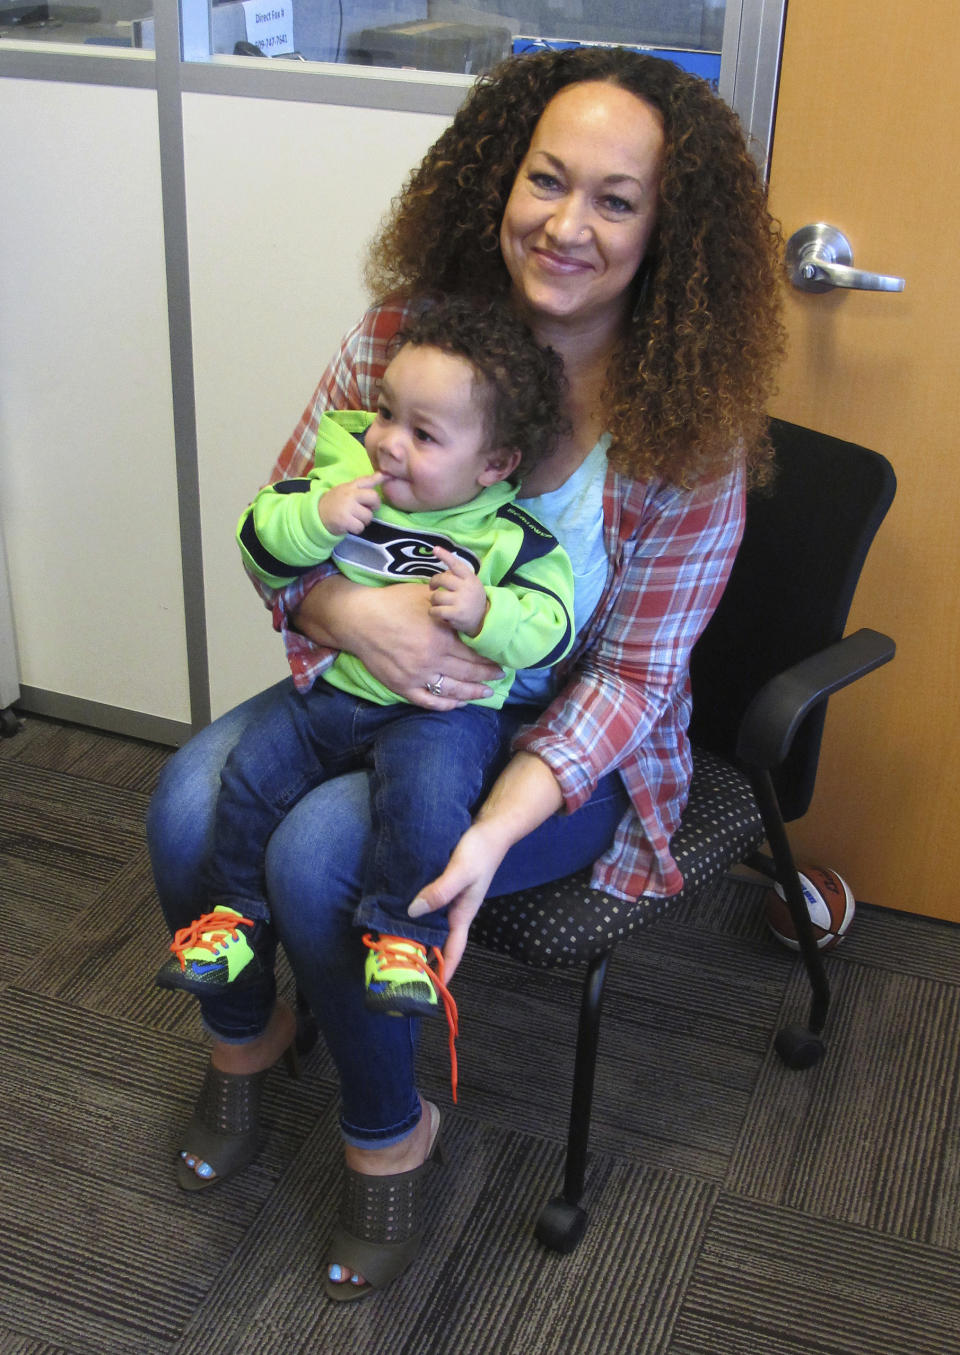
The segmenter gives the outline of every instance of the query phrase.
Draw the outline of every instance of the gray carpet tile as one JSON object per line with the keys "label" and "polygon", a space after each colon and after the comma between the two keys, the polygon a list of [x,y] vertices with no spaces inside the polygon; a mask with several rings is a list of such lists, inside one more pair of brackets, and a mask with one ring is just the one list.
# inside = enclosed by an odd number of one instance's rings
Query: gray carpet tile
{"label": "gray carpet tile", "polygon": [[[0,781],[0,857],[15,866],[36,866],[39,872],[38,891],[43,889],[47,877],[74,881],[73,894],[81,898],[90,897],[143,842],[143,819],[147,797],[90,782],[80,783],[62,772],[35,768],[6,759]],[[51,889],[48,903],[72,905],[72,894],[57,896]]]}
{"label": "gray carpet tile", "polygon": [[143,823],[148,796],[72,776],[60,770],[34,768],[21,761],[5,760],[0,785],[0,819],[2,826],[2,850],[16,859],[55,859],[71,864],[77,876],[82,873],[93,881],[102,881],[143,842]]}
{"label": "gray carpet tile", "polygon": [[[769,1043],[793,960],[779,948],[768,953],[764,937],[758,942],[761,952],[725,937],[653,926],[619,948],[611,965],[597,1079],[594,1143],[601,1150],[643,1156],[651,1165],[695,1172],[719,1182],[725,1176]],[[475,948],[456,980],[461,1015],[460,1070],[462,1104],[473,1113],[492,1115],[520,1130],[532,1127],[560,1141],[565,1137],[581,980],[577,972],[526,970],[504,958]],[[442,1093],[446,1056],[442,1032],[426,1031],[423,1063],[431,1089]],[[543,1031],[543,1038],[531,1039],[531,1031]]]}
{"label": "gray carpet tile", "polygon": [[859,903],[857,913],[850,931],[835,953],[844,962],[873,966],[925,979],[935,979],[960,986],[960,926],[942,921]]}
{"label": "gray carpet tile", "polygon": [[[202,1043],[157,1035],[89,1013],[79,1013],[70,1005],[13,991],[0,995],[0,1073],[8,1104],[18,1111],[2,1121],[3,1143],[16,1161],[24,1155],[70,1172],[111,1179],[125,1173],[127,1154],[138,1145],[152,1145],[150,1160],[138,1173],[138,1185],[151,1181],[158,1192],[169,1194],[170,1160],[163,1156],[174,1149],[201,1082],[206,1056]],[[315,1054],[305,1057],[301,1078],[290,1078],[281,1064],[270,1074],[264,1116],[272,1132],[258,1162],[266,1189],[297,1143],[310,1131],[318,1107],[331,1099],[331,1081],[318,1074]],[[31,1033],[28,1042],[19,1038],[25,1029]],[[217,1189],[218,1198],[233,1192]]]}
{"label": "gray carpet tile", "polygon": [[0,989],[14,980],[48,947],[53,918],[58,916],[62,927],[73,911],[79,912],[98,896],[99,885],[58,869],[51,864],[18,860],[0,847],[0,906],[4,931],[3,945],[0,949]]}
{"label": "gray carpet tile", "polygon": [[0,1355],[76,1355],[76,1352],[69,1351],[66,1347],[58,1345],[54,1346],[43,1341],[35,1340],[18,1335],[0,1326]]}
{"label": "gray carpet tile", "polygon": [[[713,1188],[677,1175],[653,1172],[604,1159],[599,1163],[595,1222],[578,1251],[567,1258],[546,1251],[531,1235],[530,1226],[559,1163],[555,1149],[530,1136],[499,1132],[458,1115],[447,1138],[450,1161],[433,1177],[430,1233],[419,1264],[385,1292],[357,1306],[327,1303],[320,1290],[321,1264],[332,1225],[339,1170],[333,1122],[318,1127],[258,1222],[258,1245],[238,1249],[224,1278],[177,1345],[177,1355],[278,1355],[299,1352],[382,1349],[385,1330],[396,1355],[436,1355],[454,1351],[469,1355],[524,1355],[530,1351],[575,1351],[588,1355],[628,1349],[640,1353],[663,1351],[715,1197]],[[601,1282],[613,1272],[629,1275],[629,1285]]]}
{"label": "gray carpet tile", "polygon": [[7,760],[22,760],[27,756],[30,746],[50,738],[62,728],[58,723],[31,716],[20,718],[18,734],[14,737],[0,736],[0,762]]}
{"label": "gray carpet tile", "polygon": [[[858,899],[852,928],[830,957],[844,962],[875,966],[925,978],[932,978],[955,984],[960,983],[960,925],[888,908],[881,908]],[[764,905],[769,886],[751,874],[734,873],[717,883],[702,899],[677,904],[656,927],[666,934],[708,931],[757,942],[757,958],[766,958],[768,964],[789,962],[796,955],[774,939],[766,926]]]}
{"label": "gray carpet tile", "polygon": [[159,1031],[175,1031],[194,1036],[198,1035],[197,1008],[187,996],[156,989],[152,979],[168,954],[169,937],[158,908],[147,853],[142,844],[92,901],[73,919],[66,935],[53,924],[48,929],[44,945],[37,944],[33,955],[18,975],[18,986],[76,1004],[79,1008],[132,1021]]}
{"label": "gray carpet tile", "polygon": [[29,766],[64,772],[72,777],[114,787],[149,794],[153,789],[160,771],[168,759],[171,750],[157,745],[104,732],[32,718],[26,721],[22,732],[15,739],[0,739],[0,754]]}
{"label": "gray carpet tile", "polygon": [[671,906],[659,926],[665,926],[671,929],[717,932],[749,940],[771,940],[764,918],[764,900],[769,886],[758,879],[755,871],[742,874],[732,874],[716,882],[709,892],[697,899],[688,899]]}
{"label": "gray carpet tile", "polygon": [[[295,1084],[279,1069],[270,1074],[265,1090],[264,1120],[269,1130],[266,1146],[242,1180],[225,1182],[196,1201],[176,1187],[173,1169],[180,1128],[187,1123],[204,1064],[203,1049],[86,1013],[79,1017],[74,1006],[13,991],[0,996],[0,1083],[7,1112],[0,1127],[0,1323],[16,1331],[27,1318],[29,1329],[76,1352],[139,1352],[167,1349],[218,1278],[225,1259],[249,1231],[284,1170],[333,1098],[332,1084],[306,1075]],[[18,1036],[29,1029],[28,1043]]]}
{"label": "gray carpet tile", "polygon": [[[517,1136],[515,1148],[507,1149],[479,1192],[479,1205],[447,1261],[441,1280],[444,1293],[453,1295],[447,1322],[432,1332],[424,1315],[421,1348],[436,1355],[449,1350],[502,1351],[518,1355],[533,1349],[598,1353],[616,1350],[662,1351],[678,1312],[716,1192],[709,1185],[678,1174],[658,1172],[596,1154],[592,1162],[591,1220],[581,1246],[568,1257],[546,1251],[530,1235],[529,1226],[551,1191],[543,1186],[560,1164]],[[456,1301],[456,1285],[466,1280],[475,1296],[469,1306]],[[508,1217],[502,1203],[515,1195],[524,1208]]]}
{"label": "gray carpet tile", "polygon": [[83,911],[94,903],[123,866],[143,848],[143,815],[147,797],[88,782],[79,783],[61,772],[33,768],[9,759],[0,762],[0,893],[4,911],[4,943],[0,956],[0,984],[12,981],[29,968],[52,940],[65,951],[74,937],[74,925]]}
{"label": "gray carpet tile", "polygon": [[[797,958],[771,939],[763,918],[764,883],[730,878],[622,946],[610,964],[585,1199],[590,1223],[578,1251],[559,1257],[534,1240],[534,1219],[561,1182],[580,979],[576,972],[530,971],[473,947],[454,984],[461,1009],[461,1106],[450,1109],[444,1027],[427,1023],[421,1047],[422,1089],[442,1104],[451,1165],[435,1174],[428,1237],[418,1264],[385,1293],[359,1305],[332,1305],[321,1292],[321,1264],[334,1223],[340,1176],[336,1083],[328,1054],[315,1049],[296,1083],[275,1069],[265,1083],[266,1147],[246,1173],[209,1191],[186,1195],[176,1187],[172,1163],[203,1072],[207,1049],[191,999],[152,986],[166,946],[144,847],[143,812],[167,749],[29,718],[21,735],[0,742],[0,1297],[0,1355],[471,1355],[960,1355],[960,1066],[960,928],[862,905],[846,942],[827,959],[834,996],[825,1062],[801,1074],[784,1069],[770,1048],[777,1025],[803,1015],[810,1000]],[[293,998],[290,968],[281,960],[280,991]]]}
{"label": "gray carpet tile", "polygon": [[955,1256],[918,1244],[898,1241],[855,1226],[723,1195],[714,1209],[667,1355],[863,1355],[956,1355],[960,1350],[960,1289]]}
{"label": "gray carpet tile", "polygon": [[[771,1057],[764,1066],[726,1184],[739,1193],[908,1238],[956,1249],[960,1244],[960,986],[834,960],[830,967],[833,994],[827,1056],[817,1068],[797,1075]],[[798,976],[787,997],[787,1007],[802,1009],[804,993]]]}

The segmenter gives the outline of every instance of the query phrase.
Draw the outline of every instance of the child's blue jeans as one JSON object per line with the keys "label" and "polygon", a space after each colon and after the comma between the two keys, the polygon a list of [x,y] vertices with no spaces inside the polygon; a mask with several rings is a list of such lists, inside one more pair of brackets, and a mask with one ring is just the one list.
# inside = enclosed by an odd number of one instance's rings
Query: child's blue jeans
{"label": "child's blue jeans", "polygon": [[[366,1148],[384,1147],[411,1132],[421,1114],[414,1067],[419,1022],[368,1011],[363,998],[364,947],[356,945],[355,913],[371,843],[369,773],[362,771],[338,777],[304,796],[273,833],[266,856],[267,893],[276,931],[322,1031],[339,1076],[342,1094],[342,1129],[347,1142]],[[291,684],[289,678],[224,715],[195,736],[168,761],[151,802],[147,821],[148,839],[158,894],[170,931],[187,926],[203,909],[201,884],[212,847],[214,815],[223,764],[245,731],[265,718]],[[491,894],[508,893],[561,877],[589,865],[608,847],[630,803],[617,772],[602,778],[589,802],[573,814],[558,813],[509,850],[491,885]],[[262,1036],[275,1003],[276,985],[272,969],[255,984],[235,992],[233,984],[199,1001],[206,1027],[220,1040],[239,1044]],[[513,727],[537,712],[504,708],[500,759],[507,757]]]}
{"label": "child's blue jeans", "polygon": [[309,792],[328,780],[359,769],[369,769],[373,843],[364,863],[363,887],[354,918],[355,925],[441,948],[448,932],[445,910],[414,921],[406,913],[418,890],[441,873],[458,841],[470,825],[472,809],[481,797],[488,771],[501,744],[499,711],[473,704],[443,713],[403,703],[381,706],[346,693],[321,680],[305,695],[290,685],[280,691],[271,705],[246,729],[224,766],[216,813],[214,850],[206,883],[209,907],[225,904],[248,916],[267,919],[265,859],[268,842],[281,820]]}

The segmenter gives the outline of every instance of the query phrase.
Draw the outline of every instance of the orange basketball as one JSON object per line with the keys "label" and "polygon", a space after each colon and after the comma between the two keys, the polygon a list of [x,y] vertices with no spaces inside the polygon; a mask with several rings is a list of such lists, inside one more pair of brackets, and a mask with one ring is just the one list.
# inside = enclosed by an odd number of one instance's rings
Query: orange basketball
{"label": "orange basketball", "polygon": [[[798,874],[818,947],[823,950],[830,950],[840,943],[850,926],[855,912],[855,901],[851,890],[841,876],[831,869],[814,866],[805,868]],[[766,920],[774,936],[785,945],[795,950],[799,949],[794,927],[781,885],[777,883],[766,895]]]}

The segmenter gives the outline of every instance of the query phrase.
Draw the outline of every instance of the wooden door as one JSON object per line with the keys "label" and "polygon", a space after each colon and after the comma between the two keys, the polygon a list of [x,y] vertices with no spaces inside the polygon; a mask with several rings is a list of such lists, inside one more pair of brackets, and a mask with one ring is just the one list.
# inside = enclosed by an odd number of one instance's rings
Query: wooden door
{"label": "wooden door", "polygon": [[901,295],[837,290],[816,296],[787,287],[789,349],[773,411],[786,419],[873,447],[888,456],[899,478],[898,496],[869,556],[848,629],[867,624],[896,638],[895,662],[831,699],[815,803],[791,834],[799,858],[835,867],[848,879],[858,898],[885,906],[960,921],[960,344],[960,110],[954,77],[960,58],[960,7],[955,0],[832,0],[789,0],[770,180],[771,206],[787,237],[804,224],[822,221],[839,227],[852,243],[855,267],[906,278]]}

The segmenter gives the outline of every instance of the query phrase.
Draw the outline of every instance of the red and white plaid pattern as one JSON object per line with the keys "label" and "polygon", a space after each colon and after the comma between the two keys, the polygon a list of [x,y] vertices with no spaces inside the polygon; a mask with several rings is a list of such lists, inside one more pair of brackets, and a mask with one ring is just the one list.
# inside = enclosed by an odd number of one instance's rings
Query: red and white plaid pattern
{"label": "red and white plaid pattern", "polygon": [[[557,776],[568,813],[585,803],[602,774],[618,769],[632,801],[609,849],[594,866],[592,885],[627,900],[643,894],[670,895],[682,889],[682,878],[668,847],[686,803],[692,767],[686,731],[690,714],[689,660],[692,647],[720,599],[742,534],[745,508],[744,477],[739,466],[724,477],[685,491],[657,482],[641,483],[609,470],[604,492],[604,533],[610,566],[605,590],[594,616],[561,670],[565,685],[537,724],[520,733],[514,746],[539,755]],[[378,383],[387,364],[388,345],[407,315],[403,306],[387,305],[370,309],[348,336],[323,376],[311,402],[275,464],[269,481],[304,475],[312,468],[319,415],[328,408],[375,409]],[[288,618],[315,581],[334,568],[327,563],[277,594],[257,585],[282,635],[297,688],[306,691],[335,656],[291,629]]]}

